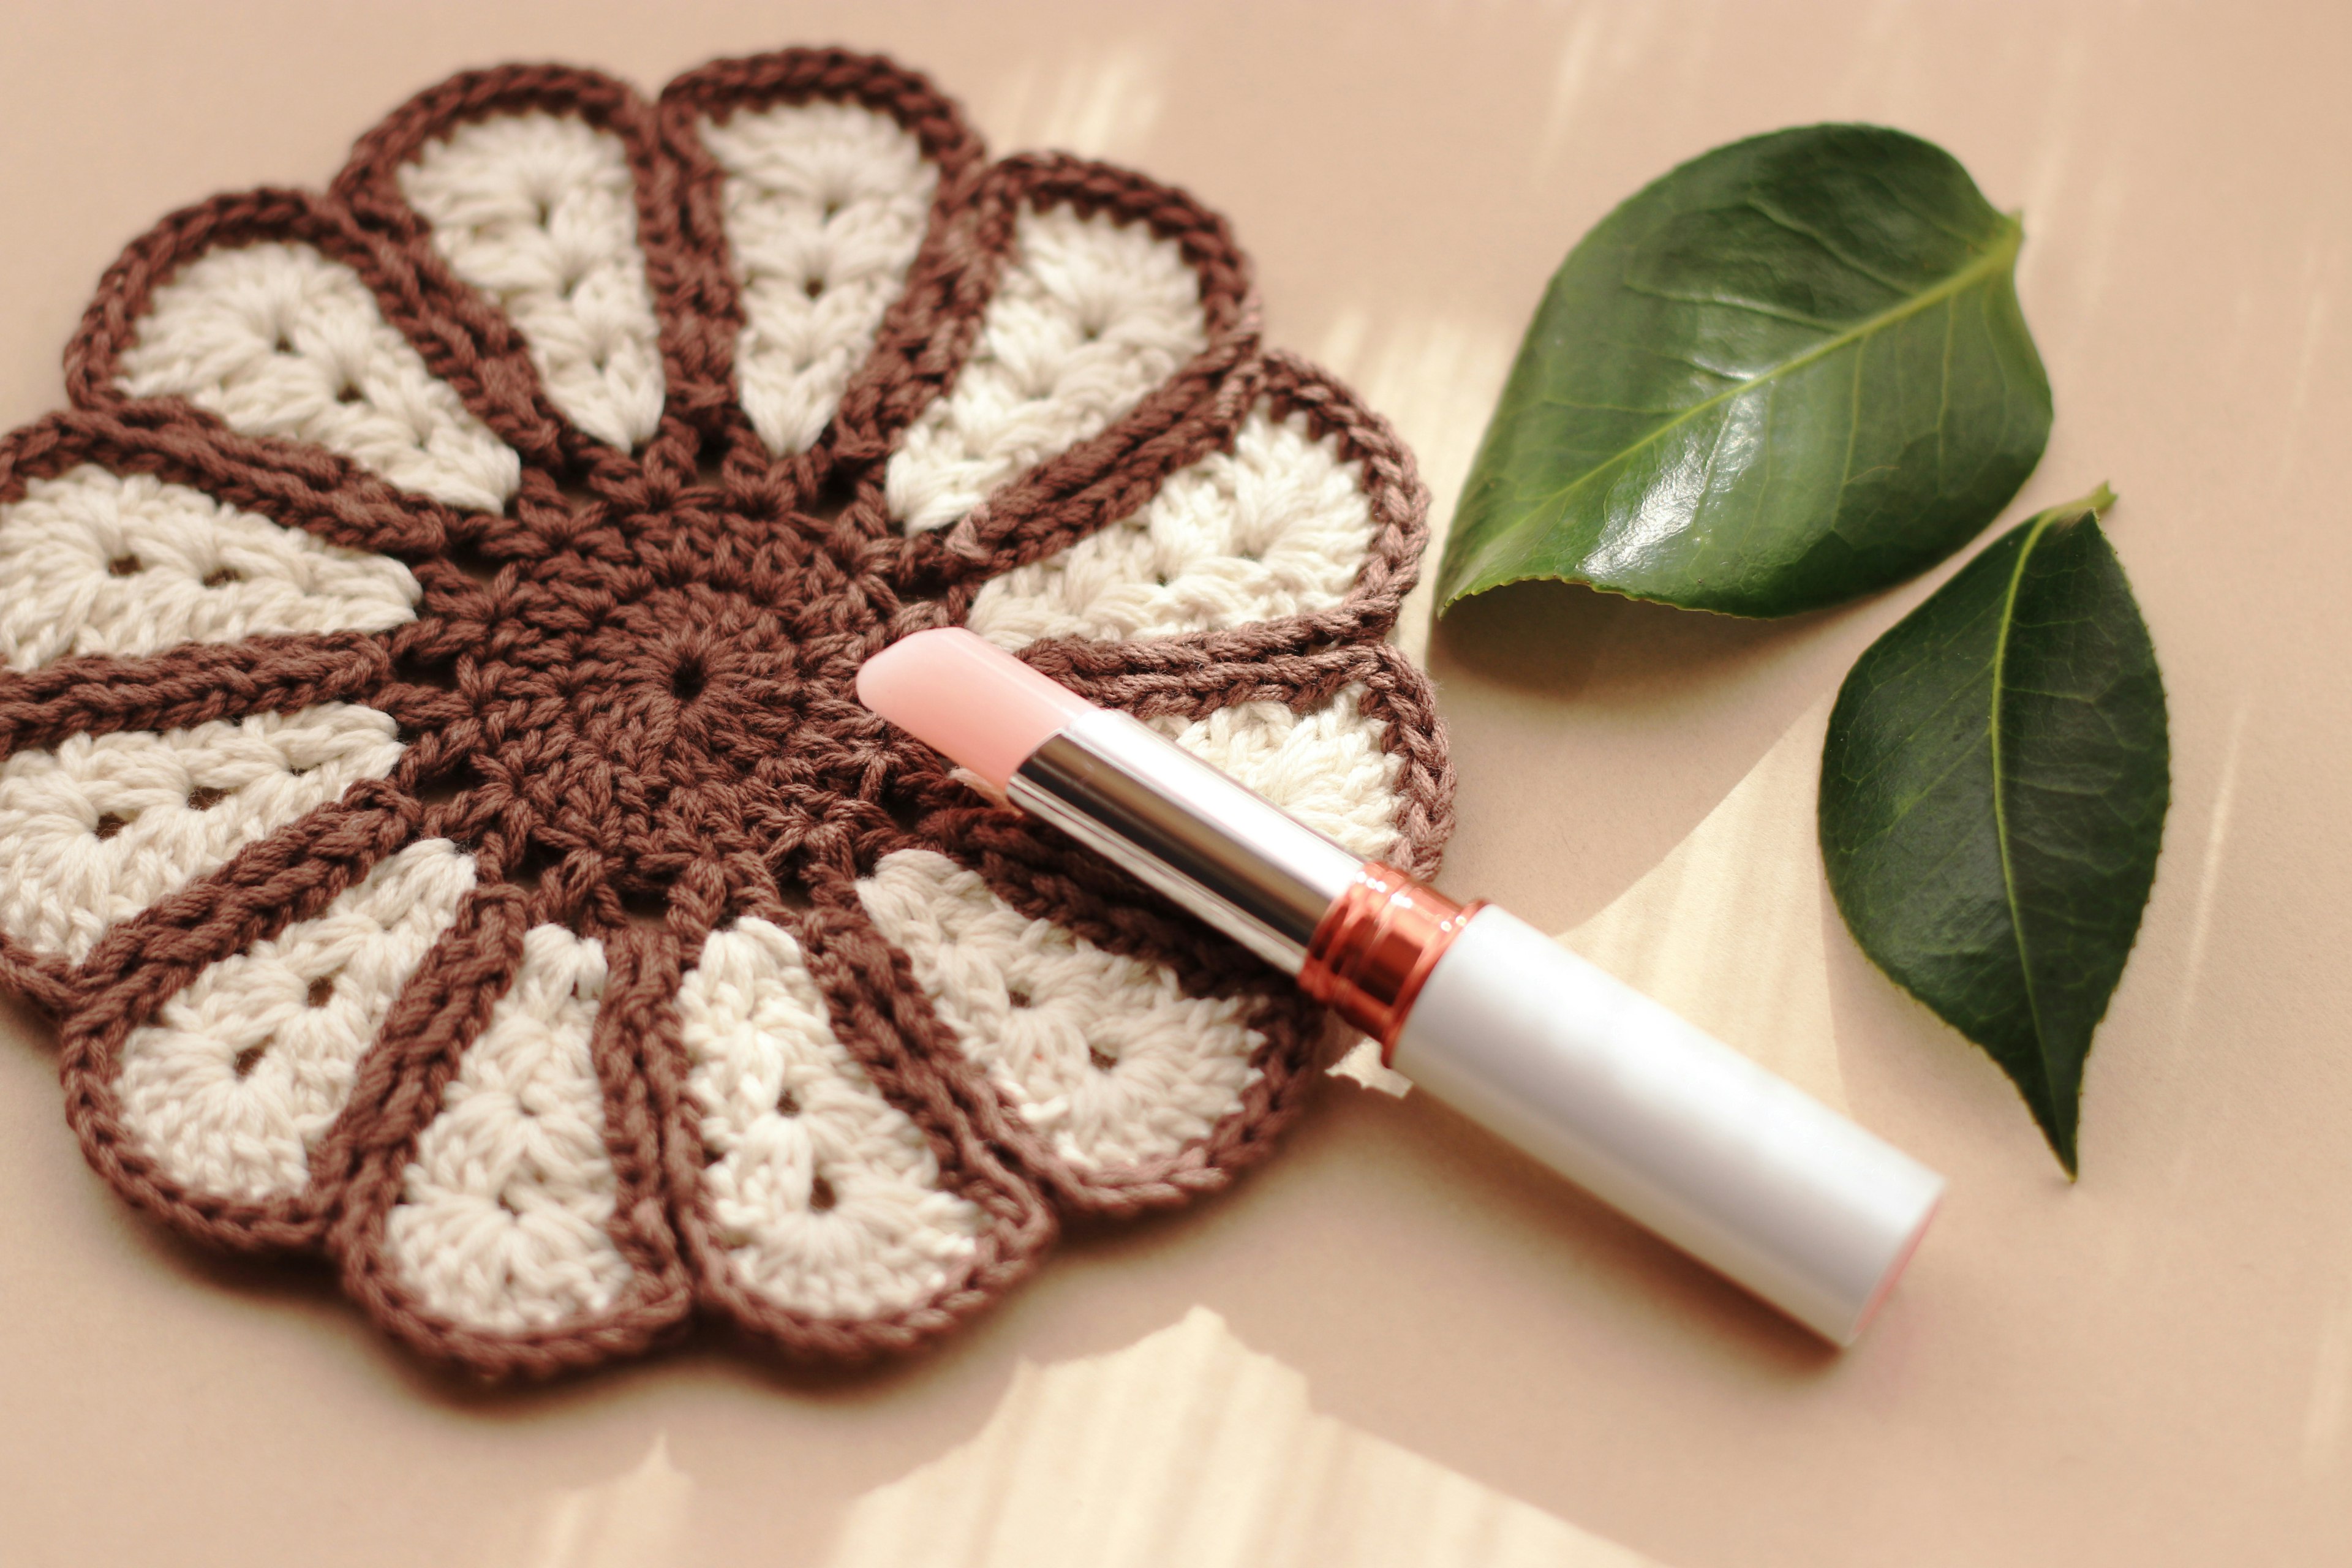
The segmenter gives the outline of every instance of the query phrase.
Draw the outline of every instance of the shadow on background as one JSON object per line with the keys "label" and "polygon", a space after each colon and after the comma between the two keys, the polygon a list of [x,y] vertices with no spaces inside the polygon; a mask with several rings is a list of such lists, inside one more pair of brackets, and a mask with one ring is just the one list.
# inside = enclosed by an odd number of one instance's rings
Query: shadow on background
{"label": "shadow on background", "polygon": [[1603,705],[1647,700],[1705,685],[1729,670],[1812,637],[1843,616],[1841,611],[1822,611],[1770,620],[1748,619],[1633,599],[1557,580],[1507,584],[1458,604],[1433,626],[1429,659],[1432,673],[1443,682],[1462,677],[1518,692],[1580,698]]}
{"label": "shadow on background", "polygon": [[[1165,1215],[1069,1222],[1060,1247],[1075,1289],[1085,1273],[1104,1267],[1174,1278],[1183,1273],[1181,1253],[1251,1244],[1296,1222],[1301,1209],[1324,1215],[1312,1241],[1295,1241],[1283,1270],[1298,1285],[1327,1285],[1370,1322],[1381,1316],[1360,1304],[1392,1270],[1412,1267],[1412,1237],[1431,1226],[1488,1233],[1510,1258],[1537,1261],[1538,1289],[1556,1310],[1591,1321],[1640,1318],[1693,1353],[1734,1365],[1741,1377],[1802,1384],[1833,1369],[1838,1353],[1823,1342],[1422,1089],[1398,1100],[1344,1082],[1326,1082],[1304,1115],[1282,1134],[1265,1165],[1237,1176],[1232,1187]],[[1402,1292],[1412,1311],[1434,1311],[1448,1291],[1424,1285]],[[1217,1305],[1238,1321],[1255,1317],[1246,1290],[1220,1294]],[[1464,1300],[1467,1321],[1479,1316],[1475,1301]],[[1461,1288],[1474,1297],[1482,1287],[1465,1280]]]}

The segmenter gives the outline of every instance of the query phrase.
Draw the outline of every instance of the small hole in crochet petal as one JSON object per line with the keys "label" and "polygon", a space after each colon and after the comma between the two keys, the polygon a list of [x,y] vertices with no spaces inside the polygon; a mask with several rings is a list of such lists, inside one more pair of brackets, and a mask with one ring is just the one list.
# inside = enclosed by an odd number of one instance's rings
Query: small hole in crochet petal
{"label": "small hole in crochet petal", "polygon": [[1118,1064],[1118,1058],[1098,1045],[1089,1044],[1089,1058],[1091,1065],[1097,1071],[1108,1073],[1115,1069]]}
{"label": "small hole in crochet petal", "polygon": [[285,328],[279,327],[275,331],[272,338],[271,349],[273,353],[283,355],[292,355],[296,351],[289,333]]}
{"label": "small hole in crochet petal", "polygon": [[825,1176],[821,1173],[813,1177],[809,1199],[809,1207],[813,1212],[823,1213],[835,1209],[838,1201],[838,1196],[833,1185]]}
{"label": "small hole in crochet petal", "polygon": [[355,381],[346,379],[338,384],[334,395],[337,403],[347,405],[359,404],[364,400],[362,393]]}
{"label": "small hole in crochet petal", "polygon": [[335,987],[334,977],[323,974],[310,981],[306,994],[307,1005],[313,1008],[324,1007],[333,997]]}
{"label": "small hole in crochet petal", "polygon": [[672,672],[671,688],[673,693],[680,701],[690,701],[700,696],[707,683],[707,673],[700,660],[690,656],[680,660]]}
{"label": "small hole in crochet petal", "polygon": [[1016,1008],[1027,1008],[1033,1005],[1033,994],[1025,988],[1018,985],[1008,986],[1007,994],[1011,1005]]}
{"label": "small hole in crochet petal", "polygon": [[126,577],[136,574],[143,569],[144,563],[137,555],[126,552],[111,559],[107,563],[110,574],[119,577]]}
{"label": "small hole in crochet petal", "polygon": [[786,1086],[780,1093],[775,1108],[778,1114],[788,1118],[799,1116],[802,1109],[801,1103],[790,1087]]}
{"label": "small hole in crochet petal", "polygon": [[232,567],[221,566],[207,574],[201,581],[203,585],[209,588],[217,588],[243,581],[242,573]]}
{"label": "small hole in crochet petal", "polygon": [[838,195],[828,195],[822,203],[822,217],[828,221],[839,214],[843,208],[844,203]]}
{"label": "small hole in crochet petal", "polygon": [[114,812],[107,812],[98,816],[93,829],[95,837],[101,840],[110,839],[121,832],[127,825],[127,819]]}
{"label": "small hole in crochet petal", "polygon": [[249,1076],[265,1053],[267,1042],[247,1047],[238,1052],[232,1063],[234,1073],[240,1080]]}
{"label": "small hole in crochet petal", "polygon": [[200,812],[206,811],[227,797],[228,792],[213,786],[199,786],[191,791],[185,800],[190,809]]}

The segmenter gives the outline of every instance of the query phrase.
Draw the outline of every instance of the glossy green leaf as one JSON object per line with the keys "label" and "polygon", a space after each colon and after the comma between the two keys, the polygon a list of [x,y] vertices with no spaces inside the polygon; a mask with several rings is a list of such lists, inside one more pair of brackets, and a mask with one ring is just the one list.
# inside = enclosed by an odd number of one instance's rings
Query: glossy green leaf
{"label": "glossy green leaf", "polygon": [[2169,794],[2167,706],[2151,641],[2098,516],[2114,500],[2104,487],[2088,499],[2043,512],[1999,539],[1865,652],[1843,682],[1830,721],[1820,789],[1820,835],[1831,886],[1850,930],[1881,969],[1991,1055],[2017,1085],[2066,1170],[2075,1170],[2077,1114],[2084,1058],[2135,939],[2154,873]]}
{"label": "glossy green leaf", "polygon": [[1775,616],[1848,599],[1907,578],[1948,556],[1993,520],[2040,459],[2051,421],[2050,389],[2013,289],[2021,226],[1990,207],[1958,162],[1932,144],[1883,127],[1829,125],[1787,131],[1722,147],[1675,170],[1617,208],[1574,248],[1552,280],[1526,338],[1466,483],[1437,579],[1440,608],[1505,583],[1550,577],[1685,607]]}

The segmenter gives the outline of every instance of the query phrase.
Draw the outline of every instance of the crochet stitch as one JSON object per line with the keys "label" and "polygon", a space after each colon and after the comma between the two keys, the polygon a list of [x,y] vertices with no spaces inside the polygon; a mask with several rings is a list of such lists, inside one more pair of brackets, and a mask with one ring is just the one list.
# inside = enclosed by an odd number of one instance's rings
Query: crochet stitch
{"label": "crochet stitch", "polygon": [[1284,979],[967,780],[855,701],[861,662],[914,630],[964,623],[1101,703],[1125,708],[1354,849],[1427,875],[1450,824],[1450,775],[1426,681],[1383,641],[1418,566],[1426,496],[1393,433],[1326,374],[1260,345],[1246,264],[1216,215],[1137,174],[1053,154],[991,162],[952,103],[890,62],[834,50],[793,50],[693,70],[649,103],[613,79],[557,66],[469,72],[421,94],[365,135],[328,194],[264,189],[192,205],[134,242],[108,274],[66,357],[69,406],[0,440],[0,978],[58,1016],[68,1121],[114,1187],[184,1234],[235,1249],[325,1252],[364,1311],[412,1347],[482,1373],[546,1373],[636,1352],[703,1312],[806,1357],[851,1359],[936,1336],[1021,1279],[1067,1213],[1130,1215],[1214,1190],[1268,1148],[1331,1042],[1326,1019]]}

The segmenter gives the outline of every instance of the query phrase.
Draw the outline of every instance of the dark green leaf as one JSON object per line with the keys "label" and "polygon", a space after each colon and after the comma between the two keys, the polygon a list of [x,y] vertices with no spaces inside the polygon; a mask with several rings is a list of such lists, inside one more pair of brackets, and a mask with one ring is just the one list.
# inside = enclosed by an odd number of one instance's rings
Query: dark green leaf
{"label": "dark green leaf", "polygon": [[1938,147],[1889,129],[1836,124],[1780,132],[1718,149],[1676,169],[1617,208],[1570,253],[1539,306],[1466,483],[1437,579],[1440,607],[1510,581],[1552,577],[1679,605],[1750,616],[1780,616],[1883,589],[1942,560],[1992,521],[2040,459],[2051,421],[2050,390],[2012,286],[2021,228],[1988,205],[1962,167]]}
{"label": "dark green leaf", "polygon": [[2169,791],[2167,709],[2153,648],[2127,583],[2097,520],[2114,498],[2103,488],[2088,499],[2043,512],[1999,539],[1867,650],[1846,679],[1832,714],[1822,773],[1819,829],[1831,887],[1850,930],[1879,967],[1992,1056],[2018,1086],[2063,1163],[2073,1173],[2083,1062],[2133,943],[2154,873]]}

